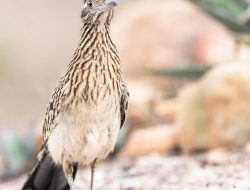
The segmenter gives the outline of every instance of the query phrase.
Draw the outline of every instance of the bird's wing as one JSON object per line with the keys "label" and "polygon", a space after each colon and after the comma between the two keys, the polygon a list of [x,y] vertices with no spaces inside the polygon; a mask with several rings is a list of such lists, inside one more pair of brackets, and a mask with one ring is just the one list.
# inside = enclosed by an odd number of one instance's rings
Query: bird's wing
{"label": "bird's wing", "polygon": [[44,143],[46,142],[48,138],[52,131],[57,125],[58,116],[60,112],[61,103],[63,100],[62,95],[62,91],[63,85],[61,81],[59,85],[57,88],[56,88],[48,105],[45,117],[43,128]]}
{"label": "bird's wing", "polygon": [[124,85],[126,84],[121,85],[123,86],[123,88],[121,96],[121,105],[120,109],[121,115],[121,127],[119,128],[122,128],[125,122],[127,114],[128,106],[129,93],[126,86]]}

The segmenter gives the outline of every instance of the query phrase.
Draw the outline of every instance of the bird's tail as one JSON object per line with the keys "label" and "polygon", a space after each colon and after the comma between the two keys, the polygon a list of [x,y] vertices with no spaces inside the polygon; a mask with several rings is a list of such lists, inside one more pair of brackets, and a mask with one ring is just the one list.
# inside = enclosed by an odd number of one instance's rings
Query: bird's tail
{"label": "bird's tail", "polygon": [[[38,157],[39,157],[37,162],[34,166],[21,190],[68,190],[70,189],[64,173],[62,167],[62,166],[55,164],[52,159],[48,152],[44,150],[42,150],[39,155]],[[75,179],[75,177],[77,170],[77,165],[74,165],[74,171],[73,176]]]}

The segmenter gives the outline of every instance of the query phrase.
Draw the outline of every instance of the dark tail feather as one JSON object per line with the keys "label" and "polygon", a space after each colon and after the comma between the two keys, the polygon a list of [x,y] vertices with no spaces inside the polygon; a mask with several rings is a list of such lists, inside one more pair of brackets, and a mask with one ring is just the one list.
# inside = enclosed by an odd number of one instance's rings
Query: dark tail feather
{"label": "dark tail feather", "polygon": [[[33,168],[28,177],[28,178],[25,183],[21,190],[68,190],[70,189],[67,181],[62,168],[61,166],[55,164],[49,154],[45,151],[44,150],[38,161]],[[77,170],[77,164],[76,164],[72,167],[74,168],[73,177],[75,178]]]}

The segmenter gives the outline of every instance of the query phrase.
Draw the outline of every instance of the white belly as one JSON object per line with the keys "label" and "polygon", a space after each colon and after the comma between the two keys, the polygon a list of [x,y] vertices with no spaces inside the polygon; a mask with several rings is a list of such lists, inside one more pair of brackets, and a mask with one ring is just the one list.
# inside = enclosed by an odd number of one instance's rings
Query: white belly
{"label": "white belly", "polygon": [[62,163],[62,156],[68,160],[72,162],[76,162],[88,165],[94,161],[95,159],[100,160],[105,158],[113,150],[118,137],[118,133],[120,128],[120,108],[111,105],[120,105],[114,102],[110,101],[103,102],[97,106],[89,105],[80,105],[76,108],[70,112],[65,112],[61,114],[58,120],[58,124],[51,134],[48,141],[48,148],[50,152],[52,157],[56,163]]}

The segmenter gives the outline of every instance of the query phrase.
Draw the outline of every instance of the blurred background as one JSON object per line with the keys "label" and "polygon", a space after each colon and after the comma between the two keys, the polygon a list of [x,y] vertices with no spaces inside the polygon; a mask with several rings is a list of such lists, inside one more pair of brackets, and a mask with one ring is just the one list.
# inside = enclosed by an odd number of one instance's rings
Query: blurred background
{"label": "blurred background", "polygon": [[[126,125],[123,129],[114,154],[97,168],[96,189],[134,190],[173,189],[250,189],[250,98],[250,0],[120,0],[120,5],[116,9],[111,31],[121,57],[122,65],[130,93],[130,109]],[[22,184],[34,162],[41,145],[43,120],[47,103],[53,91],[71,58],[79,39],[81,23],[80,16],[82,1],[54,0],[19,1],[15,0],[0,0],[0,190],[20,189]],[[82,168],[75,184],[81,189],[88,188],[90,175],[89,168]]]}

